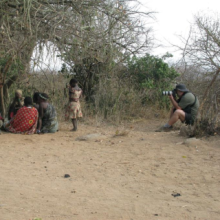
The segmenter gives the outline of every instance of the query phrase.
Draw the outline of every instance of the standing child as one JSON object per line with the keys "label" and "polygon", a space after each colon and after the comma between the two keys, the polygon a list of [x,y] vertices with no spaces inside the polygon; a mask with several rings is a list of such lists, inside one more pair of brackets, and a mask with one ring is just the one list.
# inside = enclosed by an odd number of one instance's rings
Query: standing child
{"label": "standing child", "polygon": [[77,118],[82,117],[81,107],[80,102],[79,100],[82,95],[82,90],[83,89],[79,88],[78,83],[76,79],[71,79],[69,85],[70,83],[69,90],[69,102],[66,113],[66,120],[71,119],[73,124],[73,128],[72,131],[76,131],[77,129]]}

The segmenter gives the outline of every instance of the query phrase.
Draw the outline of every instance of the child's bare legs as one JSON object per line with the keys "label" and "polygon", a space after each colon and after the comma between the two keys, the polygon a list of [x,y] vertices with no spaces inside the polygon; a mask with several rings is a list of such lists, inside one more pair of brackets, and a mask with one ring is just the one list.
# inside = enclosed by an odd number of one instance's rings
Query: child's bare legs
{"label": "child's bare legs", "polygon": [[183,123],[185,120],[185,112],[182,110],[177,109],[171,116],[168,122],[168,125],[171,126],[179,120],[180,119]]}
{"label": "child's bare legs", "polygon": [[77,131],[77,119],[75,118],[76,119],[72,119],[73,129],[72,131]]}

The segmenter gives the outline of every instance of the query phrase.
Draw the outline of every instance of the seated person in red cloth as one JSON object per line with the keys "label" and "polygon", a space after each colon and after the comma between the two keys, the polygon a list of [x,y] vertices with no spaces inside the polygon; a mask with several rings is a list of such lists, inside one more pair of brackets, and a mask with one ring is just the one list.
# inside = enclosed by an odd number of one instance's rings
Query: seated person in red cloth
{"label": "seated person in red cloth", "polygon": [[5,125],[5,130],[13,133],[20,134],[34,134],[36,131],[38,119],[38,112],[36,108],[31,105],[33,105],[31,97],[25,97],[24,102],[24,107],[20,108],[17,112],[15,116]]}

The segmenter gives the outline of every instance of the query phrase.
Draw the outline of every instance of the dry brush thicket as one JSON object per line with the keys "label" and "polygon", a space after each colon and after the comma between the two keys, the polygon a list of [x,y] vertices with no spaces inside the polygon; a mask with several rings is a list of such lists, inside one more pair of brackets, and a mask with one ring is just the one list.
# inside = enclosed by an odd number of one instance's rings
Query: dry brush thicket
{"label": "dry brush thicket", "polygon": [[[59,50],[60,58],[72,68],[84,74],[85,83],[86,87],[91,87],[91,81],[95,79],[94,74],[97,74],[90,67],[96,65],[102,64],[102,71],[98,73],[98,78],[102,78],[109,77],[117,64],[123,62],[128,56],[137,54],[149,48],[151,44],[150,29],[143,24],[142,16],[150,20],[152,12],[140,12],[138,9],[138,0],[133,0],[137,4],[131,6],[128,2],[124,1],[106,0],[69,0],[65,1],[49,0],[38,1],[26,0],[16,0],[8,1],[4,0],[0,2],[0,104],[0,109],[3,115],[6,115],[6,107],[8,98],[8,94],[13,92],[12,85],[18,82],[19,78],[24,78],[30,71],[30,63],[33,52],[36,47],[40,48],[40,53],[49,41]],[[34,65],[40,65],[39,61],[35,60]],[[84,60],[89,60],[85,66]],[[75,68],[77,66],[82,68]]]}
{"label": "dry brush thicket", "polygon": [[[153,100],[155,89],[153,92],[150,88],[138,89],[132,77],[120,78],[120,72],[126,68],[126,59],[135,55],[146,53],[152,44],[151,29],[143,23],[143,15],[148,23],[152,17],[154,12],[144,13],[124,1],[104,0],[69,0],[65,1],[49,0],[38,1],[26,0],[13,0],[9,2],[5,0],[0,1],[0,109],[3,115],[6,115],[7,107],[16,88],[22,88],[25,95],[32,96],[35,91],[48,92],[51,101],[57,108],[60,119],[63,119],[65,106],[68,101],[68,93],[65,85],[69,82],[69,76],[62,72],[54,72],[50,70],[44,70],[36,72],[30,71],[30,64],[34,49],[38,46],[40,53],[50,41],[57,50],[62,61],[68,65],[70,72],[75,72],[84,91],[86,99],[83,103],[85,116],[91,116],[98,115],[99,117],[116,121],[140,117],[155,117],[164,116],[165,109],[161,109],[160,101]],[[183,53],[183,62],[180,69],[176,69],[182,74],[178,80],[187,85],[191,91],[198,96],[201,104],[199,118],[195,128],[207,131],[212,134],[219,130],[219,105],[220,35],[219,17],[209,17],[198,14],[187,39],[182,39],[183,47],[177,46]],[[147,96],[151,96],[152,102],[143,101]],[[40,62],[36,59],[33,66],[39,66]]]}
{"label": "dry brush thicket", "polygon": [[210,134],[214,134],[219,132],[220,122],[219,107],[220,92],[219,94],[220,66],[220,19],[219,14],[213,13],[212,15],[200,14],[196,15],[187,39],[180,38],[184,44],[184,47],[179,47],[183,53],[183,61],[186,67],[182,75],[183,79],[191,85],[192,90],[199,96],[200,100],[199,118],[197,121],[195,128],[195,133],[201,133],[205,132]]}

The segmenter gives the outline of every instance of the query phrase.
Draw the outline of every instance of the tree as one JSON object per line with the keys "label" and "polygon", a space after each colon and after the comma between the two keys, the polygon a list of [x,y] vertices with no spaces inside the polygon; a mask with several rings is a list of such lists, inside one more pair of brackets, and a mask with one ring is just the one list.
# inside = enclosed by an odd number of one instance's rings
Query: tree
{"label": "tree", "polygon": [[[203,77],[203,81],[209,82],[205,87],[201,88],[200,91],[202,95],[201,100],[200,110],[201,120],[209,117],[208,115],[213,107],[212,102],[215,101],[211,99],[214,97],[211,93],[211,89],[217,80],[220,72],[220,24],[219,15],[209,16],[205,16],[202,14],[200,14],[194,17],[195,21],[191,28],[189,35],[187,39],[181,38],[182,42],[184,43],[184,47],[178,47],[182,50],[183,56],[183,60],[188,66],[193,65],[197,67],[204,72]],[[199,85],[204,85],[204,83],[200,83]]]}
{"label": "tree", "polygon": [[[8,70],[14,61],[19,59],[24,66],[24,72],[28,71],[31,56],[36,45],[42,45],[41,49],[49,41],[56,45],[65,61],[73,66],[77,64],[84,65],[83,60],[88,59],[92,61],[104,62],[108,70],[112,68],[112,61],[116,61],[123,60],[125,55],[131,53],[135,53],[149,46],[148,37],[149,31],[144,31],[143,27],[140,20],[134,18],[138,11],[132,11],[125,2],[112,0],[66,0],[68,1],[52,0],[35,1],[29,0],[10,0],[12,1],[2,0],[0,4],[0,57],[7,60],[4,66],[1,66],[0,79],[1,90],[0,91],[0,109],[5,115],[4,96],[4,87],[6,87],[11,79],[15,82],[17,77],[8,78]],[[137,39],[141,31],[146,38],[139,43]],[[146,17],[151,13],[145,13]]]}
{"label": "tree", "polygon": [[65,41],[65,45],[59,45],[59,39],[57,39],[57,45],[62,53],[62,58],[70,67],[72,72],[76,73],[76,77],[80,82],[83,88],[84,93],[89,100],[92,95],[96,85],[98,85],[100,79],[104,81],[112,76],[120,64],[125,62],[125,60],[131,55],[137,54],[149,49],[151,43],[150,32],[150,28],[145,28],[141,21],[141,16],[144,16],[150,19],[151,12],[145,13],[138,12],[136,8],[132,8],[124,1],[111,1],[104,1],[97,7],[92,7],[88,9],[87,13],[78,15],[78,19],[76,19],[82,23],[77,22],[78,29],[76,29],[74,33],[66,35]]}
{"label": "tree", "polygon": [[[0,27],[1,25],[0,34],[0,59],[5,62],[1,62],[0,71],[0,110],[4,116],[6,111],[5,107],[4,98],[7,94],[6,90],[7,91],[10,87],[16,81],[19,76],[24,76],[28,70],[29,65],[32,54],[35,47],[38,41],[44,39],[49,36],[48,30],[50,30],[54,27],[50,27],[49,21],[53,19],[51,13],[55,14],[56,10],[53,10],[57,4],[52,4],[52,1],[45,1],[41,2],[25,0],[16,0],[8,1],[4,0],[0,2]],[[23,67],[18,74],[10,74],[13,65],[15,65],[18,61]],[[53,20],[57,20],[56,16]]]}

